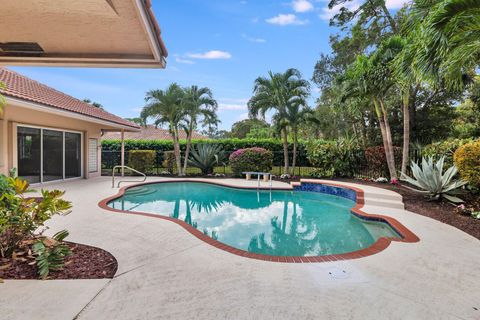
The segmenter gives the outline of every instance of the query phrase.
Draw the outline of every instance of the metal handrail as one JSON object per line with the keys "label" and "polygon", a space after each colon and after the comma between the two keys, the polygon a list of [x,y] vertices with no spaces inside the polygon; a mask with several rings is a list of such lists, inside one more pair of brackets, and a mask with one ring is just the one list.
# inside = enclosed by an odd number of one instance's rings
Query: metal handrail
{"label": "metal handrail", "polygon": [[114,166],[112,170],[112,188],[115,188],[115,172],[117,168],[120,168],[127,169],[138,174],[139,174],[144,177],[142,181],[133,181],[123,180],[118,182],[117,187],[118,188],[119,188],[121,183],[132,182],[142,182],[146,181],[147,177],[146,174],[127,166],[123,165],[116,165],[118,166]]}

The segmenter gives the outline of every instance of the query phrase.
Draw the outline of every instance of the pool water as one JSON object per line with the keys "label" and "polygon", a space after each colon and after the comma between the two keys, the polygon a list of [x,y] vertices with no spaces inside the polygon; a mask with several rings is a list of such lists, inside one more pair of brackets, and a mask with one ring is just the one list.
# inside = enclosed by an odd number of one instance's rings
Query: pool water
{"label": "pool water", "polygon": [[346,253],[370,247],[380,237],[398,238],[398,234],[385,223],[369,221],[357,217],[349,211],[356,205],[354,201],[341,197],[322,193],[303,191],[263,191],[236,189],[203,183],[189,182],[147,184],[127,189],[124,195],[108,203],[111,208],[128,211],[152,213],[172,217],[183,221],[195,227],[210,237],[235,248],[255,253],[279,256],[316,256]]}

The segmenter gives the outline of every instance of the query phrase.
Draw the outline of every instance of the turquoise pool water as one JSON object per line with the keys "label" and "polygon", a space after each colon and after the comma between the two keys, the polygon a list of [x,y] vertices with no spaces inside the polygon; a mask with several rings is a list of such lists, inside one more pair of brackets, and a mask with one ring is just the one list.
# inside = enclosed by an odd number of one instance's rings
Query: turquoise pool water
{"label": "turquoise pool water", "polygon": [[369,247],[380,237],[399,237],[386,223],[366,221],[351,214],[350,210],[355,205],[354,201],[341,197],[322,193],[303,191],[264,191],[236,189],[209,184],[192,182],[167,183],[149,184],[127,189],[124,195],[108,203],[111,208],[129,211],[152,213],[176,218],[193,226],[212,238],[236,248],[250,252],[280,256],[316,256],[346,253]]}

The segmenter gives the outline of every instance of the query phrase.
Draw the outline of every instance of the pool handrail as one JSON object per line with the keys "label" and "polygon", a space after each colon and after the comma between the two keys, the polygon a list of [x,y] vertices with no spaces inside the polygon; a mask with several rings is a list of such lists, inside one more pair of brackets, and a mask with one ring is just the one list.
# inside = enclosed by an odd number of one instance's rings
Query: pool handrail
{"label": "pool handrail", "polygon": [[112,170],[112,188],[115,188],[115,172],[117,168],[127,169],[140,175],[143,176],[143,180],[141,181],[123,180],[118,182],[117,187],[118,189],[123,181],[124,183],[129,182],[145,182],[147,178],[146,174],[130,167],[123,165],[116,165],[118,166],[114,166]]}

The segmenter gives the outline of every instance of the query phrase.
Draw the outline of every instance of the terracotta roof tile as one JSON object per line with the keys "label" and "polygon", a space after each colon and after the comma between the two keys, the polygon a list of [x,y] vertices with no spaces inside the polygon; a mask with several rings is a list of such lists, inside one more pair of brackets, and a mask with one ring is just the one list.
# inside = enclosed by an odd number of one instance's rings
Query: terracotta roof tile
{"label": "terracotta roof tile", "polygon": [[[159,128],[158,129],[150,125],[146,127],[142,127],[140,132],[125,132],[125,139],[128,140],[173,140],[168,130]],[[117,132],[107,132],[103,135],[102,140],[121,140],[121,133]],[[192,138],[196,140],[207,139],[207,137],[200,134],[194,131]],[[185,133],[182,129],[179,133],[179,137],[181,140],[187,138]]]}
{"label": "terracotta roof tile", "polygon": [[29,78],[11,70],[0,67],[0,82],[4,83],[6,87],[5,91],[0,89],[0,93],[10,97],[16,98],[33,102],[59,109],[72,112],[94,118],[137,129],[139,126],[122,118],[77,99]]}

